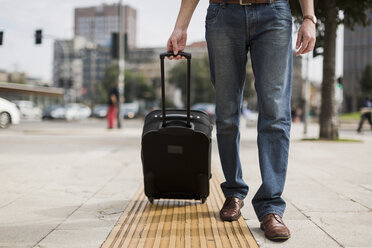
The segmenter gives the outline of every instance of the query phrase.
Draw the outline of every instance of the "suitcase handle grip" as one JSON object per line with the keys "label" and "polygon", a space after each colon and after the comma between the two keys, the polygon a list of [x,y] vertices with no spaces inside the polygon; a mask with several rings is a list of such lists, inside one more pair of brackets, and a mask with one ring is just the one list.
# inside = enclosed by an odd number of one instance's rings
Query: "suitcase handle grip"
{"label": "suitcase handle grip", "polygon": [[[165,96],[165,85],[164,58],[166,57],[175,56],[172,50],[169,52],[162,53],[160,54],[161,66],[161,72],[162,102],[162,126],[165,127],[166,125],[166,117]],[[187,116],[187,122],[186,127],[191,128],[190,119],[190,89],[191,59],[191,54],[189,53],[184,52],[180,52],[177,54],[187,58],[187,80],[186,78],[187,84],[187,102],[186,106]]]}
{"label": "suitcase handle grip", "polygon": [[[187,120],[187,115],[183,114],[168,114],[165,116],[166,120],[167,118],[171,118],[173,120]],[[191,114],[190,119],[191,121],[194,118]],[[160,115],[160,118],[164,117],[163,116],[164,115]]]}
{"label": "suitcase handle grip", "polygon": [[175,57],[179,55],[184,57],[189,60],[191,59],[191,53],[184,52],[182,51],[178,52],[178,54],[176,55],[172,52],[174,51],[169,51],[171,52],[165,52],[160,54],[160,59],[164,59],[164,57],[168,57],[173,56]]}

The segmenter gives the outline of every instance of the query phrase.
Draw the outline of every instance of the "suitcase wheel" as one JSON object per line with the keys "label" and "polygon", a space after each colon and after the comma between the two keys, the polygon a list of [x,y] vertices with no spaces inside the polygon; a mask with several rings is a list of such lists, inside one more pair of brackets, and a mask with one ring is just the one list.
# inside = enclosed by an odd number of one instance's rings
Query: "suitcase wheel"
{"label": "suitcase wheel", "polygon": [[206,197],[202,197],[201,199],[201,203],[204,204],[205,203],[207,198]]}
{"label": "suitcase wheel", "polygon": [[152,197],[148,197],[149,202],[152,204],[153,204],[154,198]]}

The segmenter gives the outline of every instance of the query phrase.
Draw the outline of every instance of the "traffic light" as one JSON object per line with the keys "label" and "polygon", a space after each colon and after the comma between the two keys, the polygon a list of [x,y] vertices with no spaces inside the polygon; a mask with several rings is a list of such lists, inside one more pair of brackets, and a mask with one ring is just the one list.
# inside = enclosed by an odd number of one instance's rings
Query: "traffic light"
{"label": "traffic light", "polygon": [[3,43],[3,31],[0,31],[0,45],[4,44]]}
{"label": "traffic light", "polygon": [[42,42],[42,30],[36,30],[35,33],[35,44],[41,44]]}
{"label": "traffic light", "polygon": [[111,35],[111,55],[113,59],[119,59],[119,36],[117,32],[113,32]]}

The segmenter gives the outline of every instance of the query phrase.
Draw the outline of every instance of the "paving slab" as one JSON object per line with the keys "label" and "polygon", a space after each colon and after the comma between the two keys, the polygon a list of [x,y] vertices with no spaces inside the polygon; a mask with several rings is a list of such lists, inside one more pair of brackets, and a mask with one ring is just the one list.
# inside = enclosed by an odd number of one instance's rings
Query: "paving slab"
{"label": "paving slab", "polygon": [[[0,146],[0,179],[2,183],[0,190],[0,247],[99,247],[103,242],[133,195],[142,183],[142,167],[140,157],[140,139],[142,128],[142,121],[126,122],[123,130],[106,131],[104,122],[88,121],[67,124],[47,122],[25,124],[0,132]],[[303,125],[294,124],[291,133],[291,144],[287,182],[283,196],[287,203],[284,219],[291,230],[292,235],[291,239],[283,243],[268,241],[263,235],[250,202],[260,183],[260,177],[256,139],[257,133],[255,127],[243,128],[241,136],[241,155],[244,177],[250,188],[242,213],[256,240],[263,247],[372,247],[371,203],[372,199],[372,152],[372,133],[357,134],[355,131],[341,130],[341,138],[362,139],[362,143],[317,142],[301,141],[303,137],[317,137],[319,129],[316,124],[309,124],[309,135],[303,136]],[[222,176],[214,131],[212,160],[218,174]]]}

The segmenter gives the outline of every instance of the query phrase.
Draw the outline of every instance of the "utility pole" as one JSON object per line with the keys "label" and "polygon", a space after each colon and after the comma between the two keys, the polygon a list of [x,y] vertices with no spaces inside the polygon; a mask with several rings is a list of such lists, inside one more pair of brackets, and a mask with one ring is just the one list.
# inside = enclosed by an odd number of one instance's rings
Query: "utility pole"
{"label": "utility pole", "polygon": [[123,116],[121,106],[122,103],[124,103],[124,81],[125,61],[123,31],[123,21],[122,0],[119,0],[119,13],[118,11],[119,19],[119,26],[118,24],[119,30],[119,50],[118,71],[118,84],[119,98],[117,122],[117,127],[120,128],[122,127]]}

